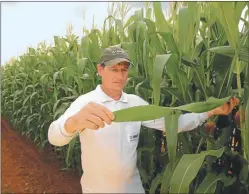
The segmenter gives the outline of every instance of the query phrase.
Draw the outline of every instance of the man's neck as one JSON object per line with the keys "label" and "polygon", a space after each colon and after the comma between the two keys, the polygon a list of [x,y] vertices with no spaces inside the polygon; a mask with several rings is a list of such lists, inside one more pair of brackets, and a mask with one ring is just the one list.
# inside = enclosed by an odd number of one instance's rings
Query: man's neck
{"label": "man's neck", "polygon": [[122,92],[123,91],[115,91],[111,89],[104,87],[106,86],[101,85],[101,88],[105,94],[106,94],[115,100],[119,100],[121,98]]}

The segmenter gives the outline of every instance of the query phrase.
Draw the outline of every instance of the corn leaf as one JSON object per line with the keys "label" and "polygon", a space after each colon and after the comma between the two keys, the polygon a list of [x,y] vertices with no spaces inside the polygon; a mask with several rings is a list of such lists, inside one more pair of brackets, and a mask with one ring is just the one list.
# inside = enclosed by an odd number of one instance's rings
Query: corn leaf
{"label": "corn leaf", "polygon": [[161,184],[160,192],[163,193],[168,193],[169,189],[170,182],[173,172],[171,168],[171,167],[170,163],[168,163],[165,170],[164,171],[162,179]]}
{"label": "corn leaf", "polygon": [[73,138],[72,141],[71,140],[67,149],[66,160],[66,165],[69,166],[71,165],[72,159],[71,161],[72,158],[73,150],[75,146],[75,144],[77,140],[76,138]]}
{"label": "corn leaf", "polygon": [[245,128],[244,135],[245,133],[244,147],[247,161],[248,159],[249,161],[249,118],[248,120],[249,116],[249,97],[247,96],[248,99],[247,100],[246,110],[245,114],[245,118],[248,118],[246,119],[245,120]]}
{"label": "corn leaf", "polygon": [[174,96],[180,101],[182,102],[180,103],[184,103],[183,95],[182,95],[181,91],[178,91],[180,90],[176,87],[172,88],[165,87],[162,87],[161,89],[163,94],[168,93]]}
{"label": "corn leaf", "polygon": [[161,4],[161,2],[153,2],[153,10],[155,15],[156,21],[156,29],[157,27],[158,31],[163,32],[172,32],[172,28],[168,23],[166,20],[162,11]]}
{"label": "corn leaf", "polygon": [[169,60],[172,55],[173,54],[167,54],[165,55],[157,55],[155,59],[155,62],[153,66],[153,89],[154,103],[155,105],[159,105],[160,99],[160,85],[162,81],[162,77],[163,71],[165,67],[165,66]]}
{"label": "corn leaf", "polygon": [[240,18],[242,14],[242,12],[246,5],[246,2],[241,2],[243,1],[239,2],[235,2],[235,10],[236,20],[236,24],[238,24],[240,20]]}
{"label": "corn leaf", "polygon": [[228,40],[232,48],[237,49],[239,44],[239,32],[238,25],[236,22],[235,8],[234,5],[235,2],[213,2],[209,5],[211,5],[213,11],[215,11],[217,18],[218,19],[225,30]]}
{"label": "corn leaf", "polygon": [[165,41],[167,45],[167,46],[172,53],[178,53],[178,49],[173,37],[172,33],[168,32],[159,32],[159,33]]}
{"label": "corn leaf", "polygon": [[165,116],[175,110],[179,110],[198,113],[206,112],[222,105],[230,99],[230,97],[222,98],[223,99],[218,99],[211,97],[205,102],[203,102],[193,103],[177,107],[172,108],[168,107],[163,107],[155,105],[149,105],[137,106],[119,110],[114,112],[115,117],[114,122],[139,121],[143,121],[156,119],[161,118]]}
{"label": "corn leaf", "polygon": [[208,95],[207,96],[206,89],[206,84],[204,70],[201,66],[194,63],[188,60],[187,58],[183,57],[182,56],[182,60],[186,61],[188,62],[184,64],[188,64],[186,65],[192,68],[190,69],[192,69],[194,74],[193,78],[196,85],[198,89],[202,92],[206,99]]}
{"label": "corn leaf", "polygon": [[[171,77],[173,80],[174,85],[179,89],[183,96],[184,102],[184,103],[188,103],[192,101],[191,96],[189,92],[189,87],[190,82],[187,76],[186,72],[181,69],[177,67],[177,68],[174,67],[174,72],[170,69],[168,69],[170,74],[171,74]],[[170,68],[172,68],[173,70],[172,66],[173,66],[172,64]],[[170,73],[173,72],[172,74]]]}
{"label": "corn leaf", "polygon": [[162,178],[162,174],[157,174],[157,175],[153,180],[151,184],[150,191],[149,192],[150,194],[154,194],[155,193],[158,186],[161,182]]}
{"label": "corn leaf", "polygon": [[80,72],[83,73],[84,69],[87,64],[88,60],[87,58],[82,58],[77,60],[77,65]]}
{"label": "corn leaf", "polygon": [[164,119],[165,119],[165,128],[167,136],[167,147],[169,158],[171,171],[173,171],[173,165],[175,164],[176,156],[177,141],[178,125],[178,119],[181,113],[181,111],[172,111],[166,115]]}
{"label": "corn leaf", "polygon": [[218,150],[212,150],[204,151],[198,154],[187,154],[183,155],[175,170],[174,171],[170,184],[170,193],[174,193],[178,194],[183,193],[188,193],[189,191],[189,186],[192,181],[196,176],[206,156],[214,156],[219,158],[222,154],[224,151],[224,147]]}
{"label": "corn leaf", "polygon": [[217,174],[212,173],[208,173],[207,175],[199,186],[196,192],[198,194],[207,194],[215,193],[216,188],[218,181],[222,181],[225,185],[225,186],[229,186],[229,185],[233,184],[236,179],[235,177],[229,177],[224,174],[224,173],[216,175]]}
{"label": "corn leaf", "polygon": [[171,111],[171,109],[167,107],[162,107],[154,105],[145,105],[143,106],[137,106],[124,109],[120,110],[114,112],[115,118],[113,121],[116,122],[137,121],[144,121],[162,118],[163,117]]}
{"label": "corn leaf", "polygon": [[[235,50],[230,46],[218,46],[220,47],[215,47],[208,49],[209,51],[223,55],[233,58],[235,54]],[[241,47],[239,53],[239,59],[246,62],[249,62],[249,54],[248,50],[249,48],[245,46],[243,47]]]}
{"label": "corn leaf", "polygon": [[[215,86],[213,96],[217,98],[221,98],[226,96],[228,95],[228,91],[227,90],[226,85],[228,81],[229,74],[232,64],[232,59],[229,57],[217,54],[214,56],[213,63],[213,68],[215,72],[220,76],[218,76],[215,77]],[[226,64],[226,68],[224,68],[223,64]]]}
{"label": "corn leaf", "polygon": [[181,54],[187,52],[190,45],[186,44],[188,43],[187,39],[192,39],[191,35],[192,36],[194,34],[191,34],[189,38],[188,29],[190,18],[189,19],[188,9],[187,7],[183,7],[179,9],[179,19],[178,24],[179,42],[179,49]]}
{"label": "corn leaf", "polygon": [[220,106],[229,101],[230,97],[223,98],[219,99],[212,97],[210,97],[207,101],[203,102],[192,103],[185,105],[174,108],[174,109],[179,110],[183,110],[185,111],[199,113],[206,112]]}

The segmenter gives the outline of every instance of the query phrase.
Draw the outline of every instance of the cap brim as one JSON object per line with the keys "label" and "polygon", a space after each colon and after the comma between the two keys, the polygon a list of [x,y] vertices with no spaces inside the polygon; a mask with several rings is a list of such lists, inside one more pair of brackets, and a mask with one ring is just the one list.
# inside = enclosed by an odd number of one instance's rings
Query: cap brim
{"label": "cap brim", "polygon": [[127,62],[131,65],[128,66],[130,67],[135,65],[129,60],[124,58],[115,58],[117,59],[113,59],[108,61],[104,63],[105,65],[110,67],[122,62]]}

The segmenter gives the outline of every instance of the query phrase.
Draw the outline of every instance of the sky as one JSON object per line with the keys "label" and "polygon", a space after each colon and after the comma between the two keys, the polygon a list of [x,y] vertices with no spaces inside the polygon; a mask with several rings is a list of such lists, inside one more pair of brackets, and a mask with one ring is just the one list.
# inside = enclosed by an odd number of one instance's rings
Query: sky
{"label": "sky", "polygon": [[[82,36],[82,32],[83,26],[91,30],[93,18],[94,15],[94,21],[98,28],[102,27],[104,20],[108,15],[108,2],[1,2],[1,65],[8,61],[9,61],[12,56],[18,56],[26,52],[28,47],[32,47],[36,48],[39,43],[45,40],[49,45],[53,40],[53,36],[66,36],[67,28],[70,22],[73,27],[73,33],[80,37]],[[127,2],[133,9],[142,7],[143,2]],[[83,22],[83,12],[85,12],[85,18]]]}
{"label": "sky", "polygon": [[[44,40],[50,44],[54,36],[65,36],[70,21],[73,26],[73,33],[81,37],[83,25],[87,28],[91,28],[94,14],[96,25],[102,25],[107,14],[107,2],[70,2],[72,3],[64,2],[21,2],[19,3],[10,2],[6,3],[2,3],[1,8],[1,53],[1,65],[7,61],[13,56],[19,55],[25,52],[29,46],[36,47],[38,43]],[[83,24],[83,12],[85,10],[85,21]]]}

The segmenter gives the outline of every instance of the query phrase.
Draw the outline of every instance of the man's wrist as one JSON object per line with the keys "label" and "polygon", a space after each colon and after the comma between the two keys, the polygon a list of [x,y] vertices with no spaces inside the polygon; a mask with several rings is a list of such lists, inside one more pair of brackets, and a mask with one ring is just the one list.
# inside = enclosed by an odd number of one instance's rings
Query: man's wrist
{"label": "man's wrist", "polygon": [[65,130],[69,133],[74,134],[77,130],[75,127],[76,122],[74,118],[75,117],[71,117],[67,119],[64,125]]}
{"label": "man's wrist", "polygon": [[215,111],[213,110],[211,110],[207,112],[208,118],[209,118],[215,115]]}

